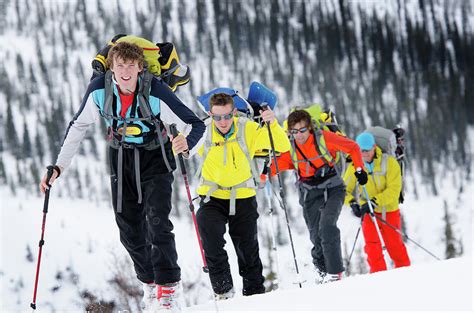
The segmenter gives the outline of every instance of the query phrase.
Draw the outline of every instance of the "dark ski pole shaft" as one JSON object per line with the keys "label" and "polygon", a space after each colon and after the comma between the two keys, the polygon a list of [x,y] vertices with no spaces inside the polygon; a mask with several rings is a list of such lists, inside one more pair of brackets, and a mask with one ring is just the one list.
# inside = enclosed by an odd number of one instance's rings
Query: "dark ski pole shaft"
{"label": "dark ski pole shaft", "polygon": [[[279,190],[280,196],[282,200],[281,203],[283,207],[285,214],[286,222],[290,240],[296,272],[298,277],[298,283],[300,288],[302,288],[302,284],[300,280],[300,275],[295,252],[289,220],[286,205],[286,201],[284,192],[282,179],[280,173],[276,155],[276,153],[272,133],[270,127],[270,123],[266,122],[271,148],[271,151],[279,184]],[[263,110],[268,110],[268,104],[263,102],[261,106]]]}
{"label": "dark ski pole shaft", "polygon": [[[199,233],[193,200],[191,195],[187,172],[182,153],[181,152],[178,156],[181,171],[185,184],[188,200],[189,206],[192,216],[193,222],[195,229],[196,235],[198,242],[202,259],[203,265],[203,271],[207,273],[209,272],[203,249],[201,238]],[[170,131],[174,138],[178,136],[178,132],[175,124],[170,124]]]}
{"label": "dark ski pole shaft", "polygon": [[386,225],[394,230],[404,238],[405,238],[416,245],[417,246],[433,257],[438,260],[442,260],[441,259],[425,248],[410,238],[403,232],[399,229],[391,224],[381,217],[376,215],[375,216],[376,218]]}
{"label": "dark ski pole shaft", "polygon": [[49,198],[51,185],[49,183],[53,173],[53,166],[47,166],[47,183],[48,187],[45,192],[43,211],[42,227],[41,236],[39,243],[39,250],[36,271],[34,289],[32,302],[29,306],[34,310],[36,310],[36,305],[37,289],[38,285],[40,268],[42,252],[42,248],[44,244],[44,235],[45,231],[46,217],[48,212]]}
{"label": "dark ski pole shaft", "polygon": [[354,253],[355,248],[360,232],[361,228],[361,224],[360,224],[357,231],[352,248],[352,249],[349,256],[347,263],[347,268],[349,268],[349,267],[353,253]]}

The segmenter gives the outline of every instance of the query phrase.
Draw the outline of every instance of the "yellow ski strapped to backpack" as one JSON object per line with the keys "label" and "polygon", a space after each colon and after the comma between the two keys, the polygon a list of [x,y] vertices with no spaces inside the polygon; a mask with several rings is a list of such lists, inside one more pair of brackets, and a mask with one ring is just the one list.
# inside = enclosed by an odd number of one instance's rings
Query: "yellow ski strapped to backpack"
{"label": "yellow ski strapped to backpack", "polygon": [[169,85],[174,92],[178,86],[184,85],[190,81],[190,71],[188,66],[181,64],[174,44],[168,42],[156,44],[144,38],[136,36],[120,34],[110,40],[107,45],[101,48],[92,62],[92,66],[94,71],[93,78],[108,71],[106,60],[111,47],[117,43],[124,42],[134,43],[143,49],[144,56],[146,64],[147,71],[154,75],[162,78],[165,83]]}

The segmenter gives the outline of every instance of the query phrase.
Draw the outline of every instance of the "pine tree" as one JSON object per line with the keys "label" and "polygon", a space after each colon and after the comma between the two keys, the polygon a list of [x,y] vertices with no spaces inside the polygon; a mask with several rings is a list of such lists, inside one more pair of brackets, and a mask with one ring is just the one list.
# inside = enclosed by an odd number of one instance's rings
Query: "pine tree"
{"label": "pine tree", "polygon": [[44,156],[44,151],[45,151],[42,140],[41,139],[40,133],[41,132],[37,131],[35,137],[35,154],[38,158],[41,163],[43,162]]}
{"label": "pine tree", "polygon": [[[38,168],[35,162],[31,162],[30,168],[31,174],[32,180],[33,178],[33,183],[41,182],[40,181],[41,179],[40,174],[38,170]],[[34,190],[38,190],[38,188],[34,188]],[[36,187],[36,184],[33,185]]]}
{"label": "pine tree", "polygon": [[21,147],[19,144],[19,139],[14,122],[16,119],[13,115],[11,102],[7,102],[7,110],[5,126],[6,127],[5,134],[6,136],[7,150],[10,150],[13,155],[18,158],[22,157],[21,156]]}
{"label": "pine tree", "polygon": [[444,202],[444,214],[445,212],[444,219],[445,224],[444,231],[444,241],[446,246],[445,247],[445,255],[446,259],[454,258],[458,256],[457,245],[457,241],[454,235],[454,233],[452,227],[452,219],[448,211],[448,207],[446,199]]}
{"label": "pine tree", "polygon": [[6,185],[7,183],[7,176],[3,159],[3,157],[4,156],[0,155],[0,185]]}
{"label": "pine tree", "polygon": [[24,80],[25,76],[25,70],[23,61],[21,55],[17,53],[16,57],[16,61],[18,77],[20,81]]}
{"label": "pine tree", "polygon": [[32,146],[29,133],[29,128],[26,122],[26,120],[25,118],[24,125],[23,137],[22,148],[22,154],[24,158],[28,158],[32,157]]}
{"label": "pine tree", "polygon": [[0,135],[0,153],[3,153],[5,149],[4,145],[5,145],[4,133],[5,131],[5,126],[3,112],[0,112],[0,129],[4,130],[2,131],[3,135]]}

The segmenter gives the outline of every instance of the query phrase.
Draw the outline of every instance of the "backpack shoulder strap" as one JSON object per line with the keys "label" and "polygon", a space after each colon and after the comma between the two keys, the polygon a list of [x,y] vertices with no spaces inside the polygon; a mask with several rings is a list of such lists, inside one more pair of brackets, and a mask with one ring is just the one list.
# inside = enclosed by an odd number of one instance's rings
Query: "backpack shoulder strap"
{"label": "backpack shoulder strap", "polygon": [[379,171],[375,173],[374,174],[382,176],[385,176],[387,172],[388,162],[388,158],[389,160],[390,155],[386,153],[382,153],[381,158],[381,167],[380,171]]}
{"label": "backpack shoulder strap", "polygon": [[327,148],[324,136],[321,130],[320,129],[316,129],[313,134],[314,135],[315,143],[315,147],[319,155],[321,155],[324,163],[330,166],[330,162],[334,163],[334,160]]}
{"label": "backpack shoulder strap", "polygon": [[154,75],[150,72],[145,70],[141,75],[141,83],[139,87],[139,93],[143,94],[147,99],[149,98],[151,83]]}
{"label": "backpack shoulder strap", "polygon": [[152,80],[153,78],[153,74],[147,71],[144,71],[140,76],[140,84],[138,92],[140,103],[141,104],[139,107],[143,117],[150,117],[154,116],[151,107],[149,103],[149,98]]}
{"label": "backpack shoulder strap", "polygon": [[[318,169],[306,156],[298,145],[295,142],[295,147],[296,149],[301,155],[306,162],[309,163],[310,166],[314,168],[313,169],[317,171]],[[319,155],[319,150],[318,153]]]}
{"label": "backpack shoulder strap", "polygon": [[205,139],[203,145],[203,152],[200,163],[199,164],[194,177],[198,178],[202,177],[202,168],[210,149],[212,145],[212,131],[213,133],[212,126],[212,122],[207,125],[206,130],[207,131]]}
{"label": "backpack shoulder strap", "polygon": [[247,159],[250,166],[252,175],[255,181],[255,183],[258,183],[260,178],[255,162],[251,159],[249,150],[246,141],[245,130],[248,119],[244,117],[239,117],[238,120],[238,130],[236,136],[236,140],[243,152]]}
{"label": "backpack shoulder strap", "polygon": [[113,87],[113,82],[112,71],[108,70],[105,75],[104,80],[104,87],[105,97],[103,111],[104,116],[108,119],[113,115],[111,111],[113,100],[113,94],[114,96]]}

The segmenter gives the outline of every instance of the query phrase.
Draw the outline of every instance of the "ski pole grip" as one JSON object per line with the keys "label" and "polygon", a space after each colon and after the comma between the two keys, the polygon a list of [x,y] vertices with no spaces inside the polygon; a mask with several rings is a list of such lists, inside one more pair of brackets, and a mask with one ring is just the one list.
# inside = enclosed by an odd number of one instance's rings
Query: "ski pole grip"
{"label": "ski pole grip", "polygon": [[[49,165],[48,167],[47,165],[47,179],[46,181],[49,188],[51,187],[50,180],[52,176],[54,171],[54,167],[53,165]],[[59,178],[59,175],[58,176]]]}
{"label": "ski pole grip", "polygon": [[49,183],[49,179],[50,180],[52,176],[54,171],[54,167],[53,165],[49,165],[48,167],[47,165],[47,179]]}
{"label": "ski pole grip", "polygon": [[260,106],[264,112],[265,111],[268,110],[269,105],[268,104],[267,102],[263,102]]}
{"label": "ski pole grip", "polygon": [[[184,159],[182,153],[179,153],[178,156],[179,161],[181,170],[183,174],[186,174],[185,164],[184,163]],[[176,125],[176,123],[175,125],[174,123],[170,125],[170,131],[174,139],[175,138],[179,135]]]}

